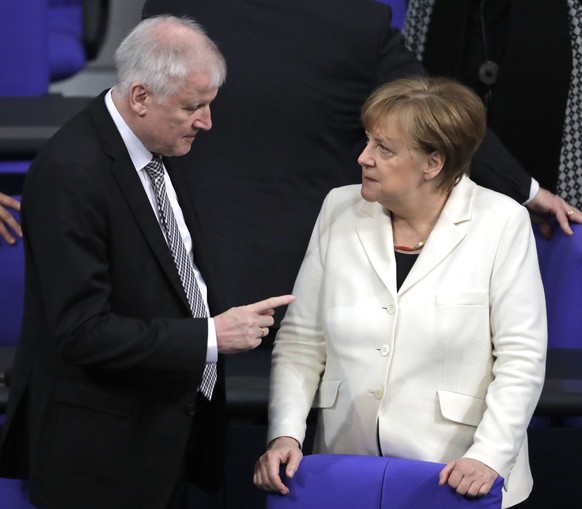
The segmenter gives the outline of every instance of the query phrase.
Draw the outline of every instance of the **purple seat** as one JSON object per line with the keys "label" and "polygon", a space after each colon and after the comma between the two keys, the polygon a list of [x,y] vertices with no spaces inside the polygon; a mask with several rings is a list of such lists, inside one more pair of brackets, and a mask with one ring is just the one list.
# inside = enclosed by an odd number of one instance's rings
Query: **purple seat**
{"label": "purple seat", "polygon": [[[16,345],[19,335],[23,312],[24,286],[24,256],[23,241],[19,239],[15,245],[11,246],[6,244],[3,239],[0,242],[0,345]],[[19,213],[14,213],[15,217],[20,220]]]}
{"label": "purple seat", "polygon": [[536,227],[535,232],[540,268],[545,290],[548,319],[548,348],[582,348],[582,320],[579,315],[582,304],[582,225],[572,224],[574,235],[568,238],[558,227],[549,241],[543,239]]}
{"label": "purple seat", "polygon": [[36,96],[46,94],[49,87],[49,65],[47,41],[48,35],[48,26],[46,22],[48,10],[48,0],[1,0],[0,9],[0,96],[10,97],[23,96]]}
{"label": "purple seat", "polygon": [[36,506],[34,506],[28,502],[27,495],[26,482],[19,480],[6,479],[0,478],[0,507],[7,509],[35,509]]}
{"label": "purple seat", "polygon": [[23,97],[42,96],[48,94],[51,82],[72,76],[86,67],[88,61],[95,58],[102,45],[108,19],[109,7],[109,0],[1,0],[0,8],[0,97]]}
{"label": "purple seat", "polygon": [[[24,257],[22,240],[18,240],[16,246],[10,246],[0,239],[0,355],[4,356],[3,349],[14,347],[18,340],[22,318],[24,289]],[[35,507],[28,502],[26,486],[26,482],[21,480],[6,479],[0,478],[0,508],[13,509],[34,509]],[[0,414],[0,434],[4,417]],[[14,170],[22,169],[18,163]],[[18,213],[14,213],[17,219],[20,219]]]}
{"label": "purple seat", "polygon": [[438,486],[438,476],[444,464],[393,458],[345,455],[316,454],[305,456],[294,478],[285,481],[291,492],[285,496],[270,493],[267,497],[267,509],[353,509],[429,509],[433,508],[452,509],[474,508],[479,509],[501,509],[502,490],[503,478],[497,479],[489,495],[481,498],[468,498],[458,495],[448,486]]}
{"label": "purple seat", "polygon": [[0,177],[8,175],[23,175],[27,172],[30,165],[30,161],[0,161]]}
{"label": "purple seat", "polygon": [[392,26],[402,31],[404,23],[406,14],[407,0],[377,0],[390,6],[392,10],[392,19],[391,26]]}
{"label": "purple seat", "polygon": [[83,0],[49,0],[48,18],[47,19],[49,30],[48,36],[50,80],[55,81],[72,76],[87,66],[87,61],[83,41]]}

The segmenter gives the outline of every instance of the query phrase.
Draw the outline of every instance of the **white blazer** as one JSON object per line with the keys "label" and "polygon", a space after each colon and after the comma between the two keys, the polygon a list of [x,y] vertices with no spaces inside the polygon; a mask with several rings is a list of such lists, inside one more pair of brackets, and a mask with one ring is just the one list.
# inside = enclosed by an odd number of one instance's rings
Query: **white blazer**
{"label": "white blazer", "polygon": [[396,268],[390,215],[379,204],[363,201],[358,184],[331,190],[323,205],[293,291],[296,297],[283,322],[273,351],[268,440],[288,435],[303,443],[310,406],[320,408],[314,452],[378,455],[378,439],[383,455],[446,463],[460,457],[475,458],[505,477],[504,508],[527,498],[533,485],[528,460],[526,431],[541,392],[544,379],[547,338],[545,302],[530,219],[526,209],[509,198],[478,186],[465,177],[455,186],[429,238],[400,289],[396,290]]}

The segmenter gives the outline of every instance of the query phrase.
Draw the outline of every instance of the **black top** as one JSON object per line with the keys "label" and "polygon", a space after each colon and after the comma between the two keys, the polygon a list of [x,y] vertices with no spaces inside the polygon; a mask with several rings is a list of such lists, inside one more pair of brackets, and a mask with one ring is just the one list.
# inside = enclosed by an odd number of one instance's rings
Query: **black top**
{"label": "black top", "polygon": [[417,254],[404,253],[395,251],[396,262],[397,272],[397,289],[399,289],[406,278],[412,267],[416,261],[419,255]]}

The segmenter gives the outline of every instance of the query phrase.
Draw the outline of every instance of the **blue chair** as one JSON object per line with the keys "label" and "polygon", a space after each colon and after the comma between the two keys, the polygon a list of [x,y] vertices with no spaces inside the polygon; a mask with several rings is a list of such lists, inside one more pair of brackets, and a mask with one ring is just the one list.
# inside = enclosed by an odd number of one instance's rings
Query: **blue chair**
{"label": "blue chair", "polygon": [[109,0],[2,0],[0,6],[0,97],[27,97],[48,95],[50,83],[73,75],[85,68],[89,60],[94,59],[102,45],[109,13]]}
{"label": "blue chair", "polygon": [[83,0],[49,0],[49,6],[47,15],[48,31],[49,63],[50,81],[57,81],[72,76],[86,67],[87,63],[83,41]]}
{"label": "blue chair", "polygon": [[[23,241],[19,239],[15,245],[7,245],[2,238],[0,242],[0,392],[0,425],[4,414],[7,396],[7,389],[1,386],[7,383],[19,336],[23,313],[24,291],[24,256]],[[15,219],[20,220],[19,213],[14,213]]]}
{"label": "blue chair", "polygon": [[[0,370],[9,368],[10,360],[13,356],[19,334],[23,311],[24,285],[24,256],[22,240],[17,241],[16,245],[12,246],[6,245],[1,239],[0,244]],[[8,509],[35,509],[29,502],[26,493],[26,482],[21,480],[7,479],[0,478],[0,507]],[[0,431],[4,416],[0,414]],[[2,395],[2,406],[5,406],[4,391]],[[14,213],[15,217],[20,220],[19,213]],[[0,378],[4,379],[4,373],[0,373]]]}
{"label": "blue chair", "polygon": [[[0,245],[0,347],[17,345],[23,313],[24,285],[24,256],[23,241],[19,239],[16,244],[11,246],[6,244],[2,238]],[[17,220],[21,220],[19,214],[15,212],[14,215]]]}
{"label": "blue chair", "polygon": [[582,322],[580,318],[580,312],[582,300],[582,225],[572,224],[574,235],[568,237],[558,227],[549,241],[542,238],[538,229],[534,228],[540,268],[545,291],[548,320],[548,348],[582,348]]}
{"label": "blue chair", "polygon": [[26,482],[20,480],[6,479],[0,478],[0,507],[4,509],[36,509],[33,505],[28,502],[27,491],[27,486]]}
{"label": "blue chair", "polygon": [[488,495],[480,498],[469,498],[459,495],[447,486],[438,486],[438,476],[444,465],[439,463],[435,463],[393,458],[345,455],[316,454],[305,456],[294,478],[285,481],[290,491],[288,495],[268,494],[267,499],[267,509],[353,509],[459,509],[501,509],[503,479],[499,477]]}
{"label": "blue chair", "polygon": [[392,26],[402,31],[406,14],[407,0],[377,0],[390,6],[392,10],[392,19],[391,26]]}
{"label": "blue chair", "polygon": [[47,93],[49,86],[49,65],[47,41],[48,37],[48,26],[46,22],[48,14],[48,7],[47,0],[1,0],[0,5],[0,96],[37,96]]}

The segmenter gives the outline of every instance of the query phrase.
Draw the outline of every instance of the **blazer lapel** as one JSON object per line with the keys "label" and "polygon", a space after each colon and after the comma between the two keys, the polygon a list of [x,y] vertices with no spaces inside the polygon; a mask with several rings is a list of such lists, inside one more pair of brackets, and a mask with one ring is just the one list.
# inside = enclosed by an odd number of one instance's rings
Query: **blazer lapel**
{"label": "blazer lapel", "polygon": [[417,260],[400,288],[399,293],[404,293],[420,280],[424,278],[448,256],[462,241],[465,236],[465,228],[458,226],[464,222],[470,220],[473,201],[477,186],[465,176],[459,183],[454,187],[440,216]]}
{"label": "blazer lapel", "polygon": [[[477,186],[465,176],[453,189],[441,214],[418,258],[398,292],[400,295],[425,277],[447,257],[462,241],[465,236],[465,229],[460,226],[463,222],[470,220],[473,201]],[[372,266],[392,295],[396,295],[396,263],[393,248],[393,239],[392,226],[390,217],[379,204],[366,202],[362,205],[363,217],[356,225],[357,234]]]}
{"label": "blazer lapel", "polygon": [[356,225],[356,232],[370,262],[379,277],[384,283],[392,295],[396,295],[396,281],[395,258],[393,250],[393,237],[390,216],[383,210],[382,206],[377,203],[363,202],[362,209],[364,215]]}

